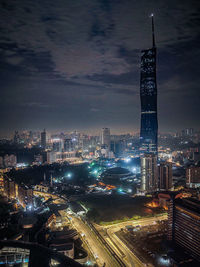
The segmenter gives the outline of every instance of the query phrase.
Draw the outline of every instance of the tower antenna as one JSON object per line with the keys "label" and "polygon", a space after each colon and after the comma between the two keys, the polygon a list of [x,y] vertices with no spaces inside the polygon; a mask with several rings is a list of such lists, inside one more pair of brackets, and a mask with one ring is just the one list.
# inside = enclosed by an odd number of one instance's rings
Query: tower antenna
{"label": "tower antenna", "polygon": [[151,16],[152,20],[152,37],[153,47],[155,47],[155,39],[154,26],[154,15],[152,12]]}

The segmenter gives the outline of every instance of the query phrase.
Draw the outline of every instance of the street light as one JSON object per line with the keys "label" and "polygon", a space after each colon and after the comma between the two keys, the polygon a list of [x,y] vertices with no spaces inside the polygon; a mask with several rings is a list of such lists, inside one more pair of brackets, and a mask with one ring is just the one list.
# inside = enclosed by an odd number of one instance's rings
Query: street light
{"label": "street light", "polygon": [[71,172],[70,174],[69,172],[67,175],[67,178],[71,178],[72,176]]}

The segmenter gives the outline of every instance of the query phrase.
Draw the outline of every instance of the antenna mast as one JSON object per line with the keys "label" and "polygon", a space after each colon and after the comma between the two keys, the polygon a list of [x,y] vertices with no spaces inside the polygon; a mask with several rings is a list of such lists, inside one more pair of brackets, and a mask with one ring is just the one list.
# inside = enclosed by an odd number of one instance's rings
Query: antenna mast
{"label": "antenna mast", "polygon": [[153,47],[155,47],[155,40],[154,27],[154,14],[151,14],[152,22],[152,37]]}

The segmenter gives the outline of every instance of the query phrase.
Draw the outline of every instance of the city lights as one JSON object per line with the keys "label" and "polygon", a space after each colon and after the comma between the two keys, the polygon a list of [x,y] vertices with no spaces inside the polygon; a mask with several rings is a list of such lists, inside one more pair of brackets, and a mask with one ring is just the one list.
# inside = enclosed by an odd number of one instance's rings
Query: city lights
{"label": "city lights", "polygon": [[72,178],[72,173],[67,173],[66,177],[68,178]]}
{"label": "city lights", "polygon": [[97,0],[89,1],[10,1],[3,0],[0,9],[2,24],[0,28],[1,44],[1,99],[0,112],[1,116],[0,139],[0,265],[9,266],[24,265],[48,267],[52,266],[145,267],[200,266],[200,120],[199,89],[200,77],[198,63],[200,59],[199,43],[200,13],[200,0],[182,1],[116,1]]}
{"label": "city lights", "polygon": [[125,158],[125,162],[128,163],[131,161],[131,158]]}

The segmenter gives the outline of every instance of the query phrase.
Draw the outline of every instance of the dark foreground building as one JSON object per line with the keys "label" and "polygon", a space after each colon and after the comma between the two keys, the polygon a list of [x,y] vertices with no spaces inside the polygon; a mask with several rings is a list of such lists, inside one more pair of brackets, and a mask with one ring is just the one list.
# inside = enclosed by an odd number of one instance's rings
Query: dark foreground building
{"label": "dark foreground building", "polygon": [[142,50],[141,54],[141,67],[140,88],[141,110],[141,128],[140,132],[141,150],[145,153],[153,153],[157,154],[157,134],[158,130],[157,111],[157,93],[156,70],[156,50],[154,32],[154,27],[153,14],[152,16],[152,27],[153,47],[150,49]]}
{"label": "dark foreground building", "polygon": [[177,199],[175,195],[171,197],[168,213],[168,240],[172,241],[175,244],[179,246],[184,250],[196,260],[200,263],[200,201],[191,198],[183,199]]}

